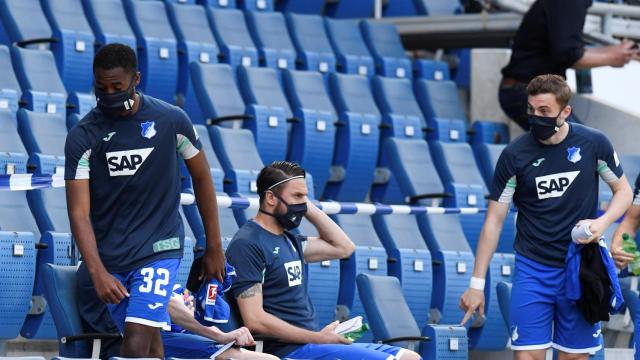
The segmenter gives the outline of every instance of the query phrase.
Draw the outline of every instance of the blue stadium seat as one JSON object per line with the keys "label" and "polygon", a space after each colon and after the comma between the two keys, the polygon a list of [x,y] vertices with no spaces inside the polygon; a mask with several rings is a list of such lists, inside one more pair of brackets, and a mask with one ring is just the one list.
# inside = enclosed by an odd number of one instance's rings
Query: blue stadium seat
{"label": "blue stadium seat", "polygon": [[507,329],[510,329],[510,314],[511,294],[512,284],[507,282],[500,282],[496,285],[497,287],[497,296],[504,322]]}
{"label": "blue stadium seat", "polygon": [[325,7],[325,15],[336,18],[367,18],[373,16],[375,0],[360,0],[358,1],[327,1]]}
{"label": "blue stadium seat", "polygon": [[47,50],[38,50],[26,49],[13,46],[11,49],[11,53],[15,71],[22,90],[22,99],[27,109],[37,112],[56,113],[66,116],[66,101],[67,93],[57,71],[53,54]]}
{"label": "blue stadium seat", "polygon": [[[365,274],[359,274],[357,278],[358,291],[363,295],[363,303],[370,320],[371,328],[376,342],[405,347],[418,352],[423,359],[439,359],[466,360],[468,356],[467,336],[465,327],[456,326],[427,325],[421,331],[417,321],[412,315],[406,302],[402,295],[398,295],[401,291],[399,282],[397,278],[385,276],[376,276]],[[392,342],[387,340],[404,338],[404,341]]]}
{"label": "blue stadium seat", "polygon": [[51,44],[51,48],[56,58],[57,68],[68,92],[90,93],[93,85],[92,66],[94,54],[94,35],[83,11],[81,0],[50,0],[41,2],[44,12],[53,30],[53,37],[60,40]]}
{"label": "blue stadium seat", "polygon": [[[306,263],[309,281],[307,283],[309,286],[308,291],[311,298],[319,320],[320,326],[325,326],[336,320],[336,309],[338,297],[338,284],[340,280],[340,260],[329,260],[320,262]],[[305,218],[301,223],[298,229],[301,234],[308,236],[319,236],[317,229]]]}
{"label": "blue stadium seat", "polygon": [[310,14],[321,15],[323,12],[325,4],[325,0],[280,0],[276,2],[276,10],[283,12],[287,12],[303,14]]}
{"label": "blue stadium seat", "polygon": [[238,9],[239,8],[252,11],[267,11],[272,12],[274,9],[274,0],[237,0]]}
{"label": "blue stadium seat", "polygon": [[[420,139],[405,139],[389,137],[382,142],[380,168],[384,169],[389,175],[388,183],[378,189],[374,188],[376,196],[374,200],[390,204],[408,203],[426,206],[442,206],[452,196],[446,192],[438,174],[427,142]],[[390,183],[391,181],[397,182],[393,187]]]}
{"label": "blue stadium seat", "polygon": [[258,50],[259,54],[260,65],[280,69],[295,69],[295,62],[296,54],[295,49],[288,32],[286,22],[282,13],[278,12],[264,12],[248,11],[245,12],[248,26]]}
{"label": "blue stadium seat", "polygon": [[402,292],[414,318],[420,325],[428,322],[433,281],[432,262],[431,256],[419,230],[416,217],[412,215],[374,215],[373,222],[377,233],[380,238],[390,260],[388,267],[388,275],[398,278],[402,287]]}
{"label": "blue stadium seat", "polygon": [[437,214],[435,215],[418,215],[419,228],[430,251],[433,262],[433,288],[431,302],[430,322],[444,324],[459,323],[462,315],[458,306],[459,299],[468,287],[471,276],[474,257],[460,225],[458,216],[454,214],[443,215]]}
{"label": "blue stadium seat", "polygon": [[[465,120],[466,116],[458,95],[457,89],[455,83],[451,81],[440,81],[417,79],[414,84],[415,95],[427,121],[431,126],[431,121],[436,118],[445,119],[450,119]],[[438,133],[434,135],[433,139],[439,137]]]}
{"label": "blue stadium seat", "polygon": [[183,254],[177,274],[175,283],[180,285],[186,288],[187,281],[189,274],[194,258],[195,254],[194,247],[196,242],[196,238],[190,227],[185,215],[181,208],[179,212],[183,224],[185,236],[184,241]]}
{"label": "blue stadium seat", "polygon": [[178,66],[177,41],[169,21],[164,2],[158,1],[148,1],[126,0],[124,2],[128,20],[135,34],[137,43],[138,65],[141,75],[140,89],[147,94],[165,101],[171,104],[175,104],[178,79]]}
{"label": "blue stadium seat", "polygon": [[203,5],[207,7],[218,8],[226,9],[227,8],[232,8],[230,9],[236,8],[236,0],[197,0],[197,3]]}
{"label": "blue stadium seat", "polygon": [[360,25],[363,37],[370,51],[374,58],[376,66],[376,72],[381,75],[391,77],[408,78],[412,78],[412,67],[410,59],[407,57],[395,25],[388,23],[378,23],[368,20],[363,20]]}
{"label": "blue stadium seat", "polygon": [[18,110],[18,131],[23,142],[30,156],[29,161],[29,166],[33,168],[35,173],[43,173],[52,174],[64,171],[64,146],[67,133],[66,122],[65,118],[58,114],[38,113],[23,109]]}
{"label": "blue stadium seat", "polygon": [[272,162],[285,159],[287,151],[287,121],[292,118],[292,113],[277,76],[276,70],[271,68],[253,68],[241,67],[238,71],[238,80],[247,108],[247,113],[257,119],[263,118],[266,114],[266,121],[253,121],[246,123],[245,127],[249,127],[255,135],[257,148],[264,163],[268,164]]}
{"label": "blue stadium seat", "polygon": [[295,117],[300,121],[294,122],[291,126],[288,160],[297,162],[310,173],[314,176],[314,190],[316,194],[322,195],[328,180],[334,155],[335,137],[336,130],[334,124],[338,118],[330,98],[325,88],[322,75],[316,72],[287,70],[283,74],[284,86]]}
{"label": "blue stadium seat", "polygon": [[20,85],[13,71],[13,66],[8,46],[0,45],[0,68],[9,70],[3,72],[3,75],[0,79],[0,111],[10,111],[14,113],[18,110],[19,103],[22,93],[21,95]]}
{"label": "blue stadium seat", "polygon": [[[54,42],[52,30],[45,16],[39,0],[5,0],[0,3],[0,16],[5,34],[2,40],[7,45],[18,42],[23,42],[21,46],[27,46],[31,48],[50,49],[50,43]],[[55,39],[59,41],[62,39]]]}
{"label": "blue stadium seat", "polygon": [[450,74],[449,67],[447,63],[443,61],[430,60],[426,59],[419,59],[414,61],[414,72],[417,79],[435,80],[438,81],[446,80],[450,80]]}
{"label": "blue stadium seat", "polygon": [[[220,120],[232,120],[245,119],[244,127],[251,130],[254,136],[256,145],[264,163],[284,159],[286,155],[286,117],[284,109],[277,107],[268,107],[256,104],[248,104],[245,111],[245,106],[235,81],[232,68],[226,64],[207,64],[191,63],[191,76],[196,95],[204,116],[208,124],[217,124]],[[223,126],[229,126],[227,121]],[[274,80],[276,85],[278,80]]]}
{"label": "blue stadium seat", "polygon": [[42,234],[48,231],[66,233],[71,233],[71,229],[67,212],[66,193],[64,187],[56,187],[54,188],[32,190],[27,192],[27,197],[28,203],[36,221],[39,230]]}
{"label": "blue stadium seat", "polygon": [[[59,355],[69,357],[64,359],[74,359],[90,358],[92,351],[91,337],[74,341],[66,341],[70,337],[84,334],[82,323],[77,304],[76,275],[77,266],[68,266],[49,264],[44,264],[41,270],[44,279],[45,287],[45,297],[51,309],[54,321],[55,320],[59,351]],[[113,338],[119,337],[121,334],[109,334]],[[102,339],[107,339],[106,335],[102,334]],[[61,341],[65,337],[65,342]]]}
{"label": "blue stadium seat", "polygon": [[422,138],[423,130],[427,126],[419,106],[413,94],[411,81],[407,79],[390,78],[379,76],[375,76],[372,82],[374,96],[383,116],[382,119],[383,128],[381,132],[381,137],[384,138],[391,136],[401,138]]}
{"label": "blue stadium seat", "polygon": [[258,66],[258,52],[252,40],[244,18],[242,10],[228,9],[230,10],[207,8],[210,26],[221,49],[221,61],[230,64],[235,68],[238,66]]}
{"label": "blue stadium seat", "polygon": [[[356,275],[363,273],[373,275],[387,275],[387,254],[374,228],[371,217],[366,215],[346,215],[342,214],[334,217],[336,222],[350,237],[356,246],[354,253],[348,258],[340,262],[340,283],[338,299],[339,306],[348,309],[348,319],[357,316],[366,316],[360,297],[356,290]],[[372,338],[372,334],[368,333],[359,340],[359,342],[371,342]],[[338,316],[343,315],[346,311],[342,310],[338,310]]]}
{"label": "blue stadium seat", "polygon": [[318,71],[322,73],[335,72],[336,68],[336,59],[334,54],[324,26],[323,18],[318,15],[305,15],[286,13],[289,31],[297,51],[297,68],[301,70],[307,70]]}
{"label": "blue stadium seat", "polygon": [[507,124],[488,121],[474,121],[472,129],[473,134],[471,138],[471,143],[476,161],[487,186],[490,187],[492,182],[493,174],[498,159],[502,151],[509,142],[509,133]]}
{"label": "blue stadium seat", "polygon": [[418,0],[413,2],[417,9],[418,13],[422,15],[437,16],[441,16],[458,14],[463,12],[463,7],[459,0]]}
{"label": "blue stadium seat", "polygon": [[474,145],[479,143],[498,144],[509,144],[509,130],[506,123],[480,120],[473,121],[471,144]]}
{"label": "blue stadium seat", "polygon": [[67,101],[67,119],[75,115],[80,119],[82,118],[96,106],[97,102],[95,95],[92,93],[78,93],[74,92],[74,93],[69,94]]}
{"label": "blue stadium seat", "polygon": [[[214,151],[210,138],[208,129],[203,125],[195,125],[194,127],[199,135],[202,145],[202,150],[206,157],[209,164],[217,195],[225,195],[223,182],[224,180],[224,172],[220,163]],[[206,245],[206,239],[203,224],[197,207],[194,203],[193,205],[185,205],[182,207],[188,221],[189,226],[193,233],[196,241],[195,246],[196,249],[204,249]],[[238,227],[232,209],[226,208],[218,208],[218,220],[220,224],[220,230],[222,239],[231,239],[238,229]]]}
{"label": "blue stadium seat", "polygon": [[417,12],[416,8],[414,4],[415,0],[394,0],[386,3],[383,8],[383,17],[408,16],[416,16]]}
{"label": "blue stadium seat", "polygon": [[334,20],[329,18],[325,18],[325,26],[332,46],[337,58],[337,68],[339,72],[362,75],[372,77],[375,73],[374,61],[365,43],[359,28],[359,20]]}
{"label": "blue stadium seat", "polygon": [[[209,128],[212,143],[221,165],[225,173],[225,192],[233,196],[242,196],[257,199],[257,187],[256,180],[257,176],[264,165],[255,146],[252,134],[249,130],[239,129],[228,129],[217,126],[213,126]],[[243,224],[247,221],[248,217],[244,210],[234,210],[234,214],[239,225]]]}
{"label": "blue stadium seat", "polygon": [[125,44],[136,50],[136,37],[128,21],[122,1],[118,0],[83,0],[83,5],[87,19],[93,30],[96,40],[96,46],[97,48],[110,43],[120,43]]}
{"label": "blue stadium seat", "polygon": [[0,174],[25,173],[27,172],[28,153],[20,139],[15,113],[8,110],[0,110]]}
{"label": "blue stadium seat", "polygon": [[332,173],[324,197],[341,201],[364,201],[373,180],[379,145],[379,128],[381,117],[372,95],[368,79],[359,75],[338,74],[334,73],[329,76],[332,98],[339,115],[339,125],[336,136],[336,146]]}
{"label": "blue stadium seat", "polygon": [[214,63],[218,62],[218,58],[219,50],[213,35],[209,27],[206,11],[204,7],[196,5],[187,5],[171,3],[167,5],[168,14],[170,19],[178,41],[178,53],[179,65],[178,88],[177,90],[179,95],[178,102],[184,109],[194,123],[202,123],[202,116],[189,76],[189,64],[194,61],[204,63]]}
{"label": "blue stadium seat", "polygon": [[[35,275],[36,253],[34,237],[33,233],[25,232],[17,233],[1,227],[0,236],[0,268],[4,270],[0,272],[0,281],[3,285],[3,290],[0,294],[0,336],[0,341],[15,339],[18,335],[31,306],[31,302]],[[0,210],[4,213],[11,204],[0,200]]]}

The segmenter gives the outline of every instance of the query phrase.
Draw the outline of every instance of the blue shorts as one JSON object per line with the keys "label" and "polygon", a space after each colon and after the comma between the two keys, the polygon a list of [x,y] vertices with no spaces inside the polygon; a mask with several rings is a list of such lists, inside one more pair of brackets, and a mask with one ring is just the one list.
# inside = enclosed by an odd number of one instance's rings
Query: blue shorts
{"label": "blue shorts", "polygon": [[170,321],[168,311],[168,303],[172,295],[172,291],[181,259],[161,259],[145,265],[133,271],[121,273],[113,273],[112,275],[121,282],[130,294],[129,298],[125,298],[118,304],[107,304],[109,311],[114,322],[121,332],[124,332],[125,322],[130,322],[170,330]]}
{"label": "blue shorts", "polygon": [[161,333],[164,350],[164,354],[165,358],[171,358],[171,357],[187,359],[208,359],[223,345],[219,344],[212,340],[198,335],[186,333],[178,333],[163,331]]}
{"label": "blue shorts", "polygon": [[376,360],[388,360],[399,359],[405,349],[398,347],[383,344],[361,343],[354,343],[350,345],[334,344],[308,344],[303,346],[284,357],[287,359],[305,359],[328,360],[334,360],[338,358],[344,360],[363,360],[367,359]]}
{"label": "blue shorts", "polygon": [[528,350],[545,349],[552,346],[558,350],[569,353],[594,353],[602,348],[600,324],[591,325],[586,321],[574,302],[567,298],[565,292],[565,269],[546,266],[517,254],[513,281],[510,310],[511,334],[512,350]]}

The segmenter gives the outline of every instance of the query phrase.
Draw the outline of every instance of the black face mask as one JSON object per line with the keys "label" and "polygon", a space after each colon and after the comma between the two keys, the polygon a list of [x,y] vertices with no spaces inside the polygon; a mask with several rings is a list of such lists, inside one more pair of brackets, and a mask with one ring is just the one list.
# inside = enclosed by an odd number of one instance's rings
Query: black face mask
{"label": "black face mask", "polygon": [[94,91],[97,99],[97,105],[104,114],[111,117],[119,116],[122,112],[132,110],[135,96],[135,77],[134,75],[127,90],[111,93],[107,93],[99,88],[95,87]]}
{"label": "black face mask", "polygon": [[528,117],[530,128],[531,133],[536,139],[541,140],[546,140],[553,136],[564,124],[557,126],[557,121],[561,113],[564,107],[556,117],[550,117],[538,116],[533,114],[529,114]]}
{"label": "black face mask", "polygon": [[275,214],[269,213],[261,209],[259,211],[267,215],[274,217],[279,224],[286,230],[291,230],[297,228],[300,224],[307,211],[307,202],[296,204],[289,204],[285,201],[278,195],[274,191],[273,195],[286,205],[287,211],[283,214]]}

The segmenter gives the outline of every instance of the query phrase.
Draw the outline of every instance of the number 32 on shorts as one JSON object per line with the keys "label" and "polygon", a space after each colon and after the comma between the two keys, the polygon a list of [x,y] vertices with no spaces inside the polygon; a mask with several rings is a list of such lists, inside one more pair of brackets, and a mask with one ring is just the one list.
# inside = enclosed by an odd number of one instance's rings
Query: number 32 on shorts
{"label": "number 32 on shorts", "polygon": [[168,270],[164,268],[159,268],[155,269],[150,267],[148,268],[143,268],[139,271],[143,277],[143,284],[139,286],[139,291],[142,293],[149,293],[153,290],[155,294],[163,297],[167,295],[167,292],[165,288],[169,283],[170,274]]}

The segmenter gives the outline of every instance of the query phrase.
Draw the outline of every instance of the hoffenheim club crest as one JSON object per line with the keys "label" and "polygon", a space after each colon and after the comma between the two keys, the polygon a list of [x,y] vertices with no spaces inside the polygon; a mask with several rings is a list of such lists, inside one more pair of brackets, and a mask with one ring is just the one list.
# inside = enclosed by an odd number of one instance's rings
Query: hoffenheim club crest
{"label": "hoffenheim club crest", "polygon": [[155,127],[155,122],[153,121],[149,121],[141,123],[141,135],[146,138],[150,139],[157,134]]}
{"label": "hoffenheim club crest", "polygon": [[580,148],[578,147],[569,147],[571,148],[567,148],[568,157],[567,158],[570,162],[575,163],[576,163],[581,160]]}

